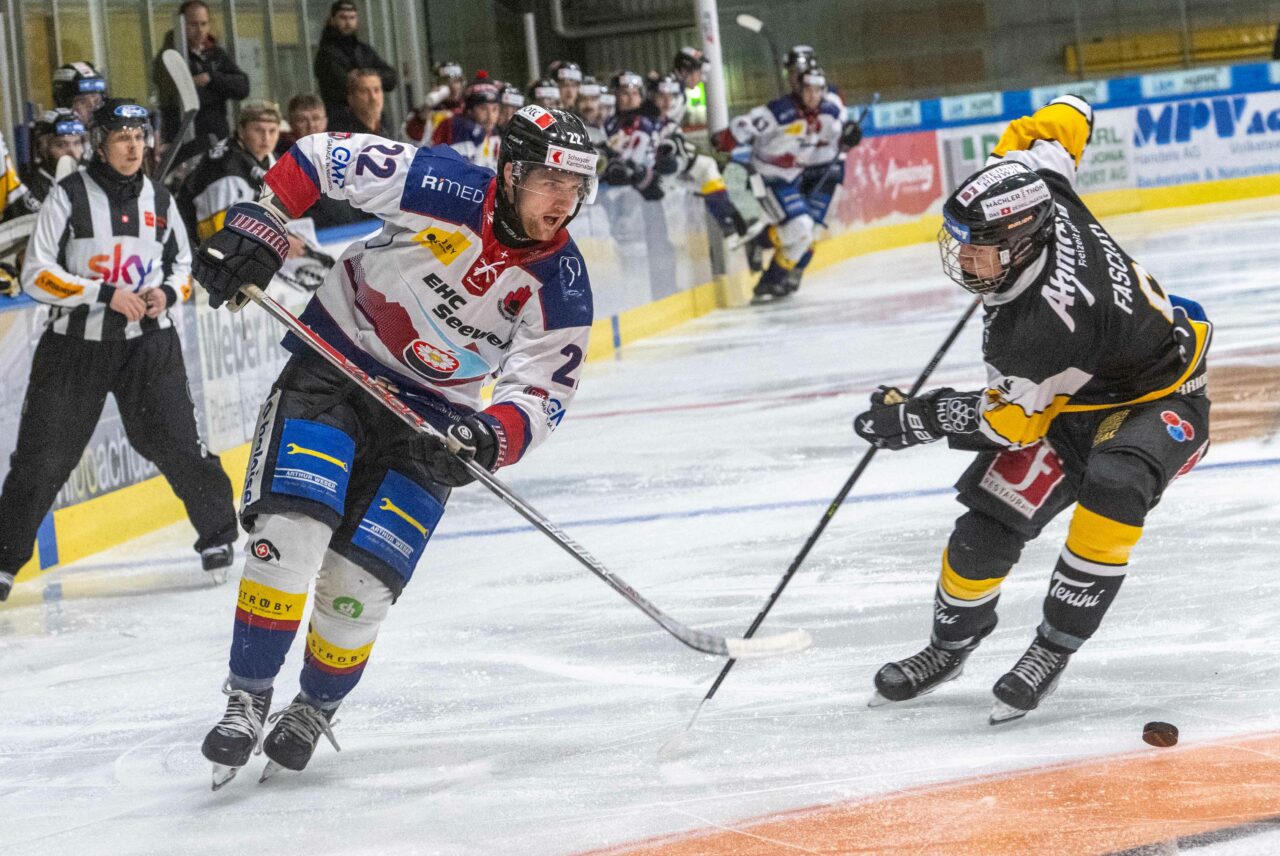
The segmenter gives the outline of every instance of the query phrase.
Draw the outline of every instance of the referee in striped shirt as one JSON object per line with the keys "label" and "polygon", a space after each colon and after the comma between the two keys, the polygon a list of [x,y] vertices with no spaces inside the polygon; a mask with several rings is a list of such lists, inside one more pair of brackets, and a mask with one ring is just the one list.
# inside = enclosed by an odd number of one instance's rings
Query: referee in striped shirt
{"label": "referee in striped shirt", "polygon": [[15,574],[31,557],[37,528],[88,445],[109,392],[115,396],[129,442],[142,456],[155,463],[183,503],[199,537],[195,544],[206,570],[216,572],[231,565],[237,530],[230,480],[199,438],[179,338],[167,310],[189,294],[191,255],[186,232],[169,192],[143,175],[142,167],[151,132],[148,110],[125,99],[108,99],[94,113],[89,135],[95,156],[88,166],[56,184],[41,207],[21,274],[24,292],[52,309],[35,353],[17,441],[0,497],[0,601],[8,595]]}

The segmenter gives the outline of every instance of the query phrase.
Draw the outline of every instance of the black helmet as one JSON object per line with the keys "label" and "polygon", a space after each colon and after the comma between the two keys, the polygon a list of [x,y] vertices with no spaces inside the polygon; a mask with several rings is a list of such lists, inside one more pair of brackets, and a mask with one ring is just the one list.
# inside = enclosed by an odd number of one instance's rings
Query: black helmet
{"label": "black helmet", "polygon": [[[1003,161],[977,172],[948,197],[943,207],[944,223],[938,235],[944,271],[948,277],[970,291],[979,294],[996,292],[1012,281],[1032,263],[1053,234],[1055,206],[1051,191],[1041,176],[1024,165],[1014,161]],[[969,272],[961,267],[959,258],[962,245],[994,246],[999,248],[1000,271],[991,277]]]}
{"label": "black helmet", "polygon": [[665,74],[649,80],[649,86],[651,94],[664,93],[674,95],[679,95],[683,90],[683,86],[677,78],[672,74]]}
{"label": "black helmet", "polygon": [[552,78],[542,78],[533,83],[529,88],[527,95],[530,102],[535,103],[542,101],[553,102],[558,106],[560,98],[559,85]]}
{"label": "black helmet", "polygon": [[463,70],[460,64],[452,61],[443,61],[436,64],[434,68],[435,75],[438,80],[460,80],[464,78]]}
{"label": "black helmet", "polygon": [[683,74],[703,69],[710,63],[698,48],[686,46],[681,48],[674,58],[672,65],[675,72]]}
{"label": "black helmet", "polygon": [[32,138],[34,143],[45,137],[52,136],[85,135],[86,129],[76,113],[68,108],[55,108],[44,113],[32,123]]}
{"label": "black helmet", "polygon": [[602,93],[602,87],[594,76],[588,75],[584,75],[580,86],[579,95],[580,98],[598,98]]}
{"label": "black helmet", "polygon": [[518,188],[533,167],[545,167],[582,177],[581,188],[578,193],[578,203],[566,224],[576,216],[582,204],[590,204],[595,200],[599,156],[591,143],[581,119],[570,112],[556,108],[547,109],[531,104],[522,108],[513,115],[502,137],[497,167],[499,186],[497,197],[497,218],[511,237],[518,241],[529,241],[516,213],[514,200],[508,198],[506,190],[505,166],[512,165],[512,185]]}
{"label": "black helmet", "polygon": [[518,108],[525,106],[525,95],[521,92],[517,86],[508,83],[502,86],[500,93],[500,103]]}
{"label": "black helmet", "polygon": [[813,48],[808,45],[795,45],[787,52],[784,62],[784,67],[789,70],[802,70],[817,63],[816,54]]}
{"label": "black helmet", "polygon": [[486,77],[472,81],[464,91],[464,108],[469,109],[482,104],[499,103],[500,99],[500,90],[494,82]]}
{"label": "black helmet", "polygon": [[794,85],[797,96],[803,88],[812,86],[826,91],[828,85],[824,70],[816,62],[812,62],[800,69]]}
{"label": "black helmet", "polygon": [[633,87],[643,92],[645,88],[645,79],[633,71],[625,70],[614,75],[611,79],[609,88],[612,93],[616,94],[620,88],[629,88]]}
{"label": "black helmet", "polygon": [[105,98],[107,90],[107,80],[88,62],[74,62],[61,65],[53,74],[53,99],[56,107],[71,108],[76,97],[85,94],[99,94]]}
{"label": "black helmet", "polygon": [[105,142],[110,132],[130,128],[144,128],[147,148],[152,146],[150,114],[146,108],[129,99],[119,98],[108,98],[94,111],[89,131],[92,147],[96,150]]}
{"label": "black helmet", "polygon": [[583,77],[580,66],[574,61],[558,60],[550,63],[547,76],[559,83],[568,83],[581,82]]}

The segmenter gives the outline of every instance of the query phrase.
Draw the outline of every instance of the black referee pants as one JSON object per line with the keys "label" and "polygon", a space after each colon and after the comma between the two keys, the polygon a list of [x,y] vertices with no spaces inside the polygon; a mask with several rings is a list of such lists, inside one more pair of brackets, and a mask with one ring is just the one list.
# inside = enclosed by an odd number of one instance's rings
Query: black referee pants
{"label": "black referee pants", "polygon": [[31,556],[37,529],[83,453],[97,425],[108,391],[115,396],[128,440],[139,454],[155,463],[183,504],[199,536],[195,550],[235,541],[237,530],[231,484],[218,459],[200,442],[177,331],[170,327],[127,340],[90,341],[46,331],[36,348],[16,445],[0,498],[0,571],[15,573]]}

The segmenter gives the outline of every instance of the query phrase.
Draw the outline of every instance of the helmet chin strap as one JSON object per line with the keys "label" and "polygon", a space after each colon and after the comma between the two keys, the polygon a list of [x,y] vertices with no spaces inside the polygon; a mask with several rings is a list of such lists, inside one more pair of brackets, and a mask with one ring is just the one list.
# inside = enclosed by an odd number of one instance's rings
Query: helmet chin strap
{"label": "helmet chin strap", "polygon": [[529,236],[521,223],[518,211],[518,205],[508,198],[508,187],[513,194],[518,193],[518,189],[512,181],[509,185],[504,175],[500,180],[499,188],[495,202],[495,232],[500,242],[512,248],[525,248],[538,242]]}

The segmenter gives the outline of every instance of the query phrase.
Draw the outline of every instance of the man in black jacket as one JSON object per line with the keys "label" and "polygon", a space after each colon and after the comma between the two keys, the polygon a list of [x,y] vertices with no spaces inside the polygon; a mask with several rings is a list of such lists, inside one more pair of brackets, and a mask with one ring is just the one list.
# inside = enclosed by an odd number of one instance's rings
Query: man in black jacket
{"label": "man in black jacket", "polygon": [[[235,61],[210,33],[209,6],[202,0],[187,0],[178,9],[184,20],[188,62],[199,99],[199,108],[194,121],[195,139],[185,146],[179,157],[179,162],[208,150],[216,141],[229,137],[231,132],[227,116],[227,101],[240,101],[248,96],[250,88],[249,76],[236,65]],[[179,98],[168,74],[157,55],[153,72],[160,92],[162,141],[173,144],[180,129],[182,116]],[[175,34],[171,30],[164,39],[164,49],[174,49]]]}
{"label": "man in black jacket", "polygon": [[319,86],[320,95],[331,118],[341,108],[346,107],[349,72],[356,69],[371,69],[377,71],[381,79],[383,92],[393,92],[398,83],[398,76],[395,70],[379,56],[372,46],[357,39],[358,9],[352,0],[335,0],[330,9],[330,15],[321,37],[314,64],[314,70]]}

